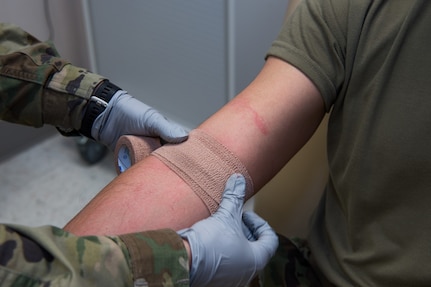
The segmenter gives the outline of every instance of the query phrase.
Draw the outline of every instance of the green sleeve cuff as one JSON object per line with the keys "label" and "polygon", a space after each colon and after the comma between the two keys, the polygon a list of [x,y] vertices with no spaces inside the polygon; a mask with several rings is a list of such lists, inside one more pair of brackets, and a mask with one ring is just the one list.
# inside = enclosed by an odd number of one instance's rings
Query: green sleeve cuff
{"label": "green sleeve cuff", "polygon": [[134,282],[143,284],[146,283],[150,286],[161,286],[169,281],[168,286],[189,286],[189,269],[188,256],[185,247],[181,238],[175,231],[168,229],[163,230],[149,231],[140,233],[124,235],[120,236],[125,245],[129,253]]}

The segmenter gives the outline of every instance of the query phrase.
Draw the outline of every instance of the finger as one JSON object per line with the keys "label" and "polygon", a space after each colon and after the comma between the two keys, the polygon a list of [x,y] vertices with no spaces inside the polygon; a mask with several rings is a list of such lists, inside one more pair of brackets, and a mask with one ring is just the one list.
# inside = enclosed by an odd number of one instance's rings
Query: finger
{"label": "finger", "polygon": [[247,239],[247,240],[251,241],[255,241],[256,239],[253,234],[252,232],[244,222],[242,222],[242,230],[244,235]]}
{"label": "finger", "polygon": [[262,234],[266,234],[267,230],[273,231],[270,225],[262,218],[255,213],[250,211],[243,213],[243,221],[244,223],[252,233],[257,240],[260,240]]}
{"label": "finger", "polygon": [[225,216],[230,217],[238,218],[239,222],[241,219],[241,215],[245,194],[245,185],[246,187],[245,178],[240,174],[232,174],[229,178],[226,183],[225,188],[221,202],[218,210],[216,214],[218,213]]}
{"label": "finger", "polygon": [[185,141],[188,137],[188,132],[180,126],[174,125],[172,123],[168,122],[165,128],[163,128],[160,132],[160,137],[167,142],[173,144],[177,144]]}
{"label": "finger", "polygon": [[260,269],[264,267],[269,260],[274,254],[278,246],[278,238],[276,234],[267,222],[256,214],[252,212],[245,212],[243,215],[243,221],[253,234],[257,241],[251,242],[251,247],[257,258],[262,259],[256,262],[256,266]]}
{"label": "finger", "polygon": [[152,113],[151,118],[153,129],[154,135],[158,135],[165,141],[169,143],[180,143],[184,141],[188,138],[188,132],[184,128],[177,124],[172,122],[155,110],[153,108],[153,115]]}

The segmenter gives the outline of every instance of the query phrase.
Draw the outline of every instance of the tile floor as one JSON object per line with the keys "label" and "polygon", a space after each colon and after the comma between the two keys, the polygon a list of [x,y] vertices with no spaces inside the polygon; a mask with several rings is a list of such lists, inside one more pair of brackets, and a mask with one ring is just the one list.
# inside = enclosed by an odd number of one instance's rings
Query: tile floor
{"label": "tile floor", "polygon": [[80,156],[74,139],[56,135],[0,163],[0,222],[28,225],[30,226],[51,225],[62,227],[102,188],[116,176],[112,154],[107,154],[102,161],[94,165],[87,164]]}

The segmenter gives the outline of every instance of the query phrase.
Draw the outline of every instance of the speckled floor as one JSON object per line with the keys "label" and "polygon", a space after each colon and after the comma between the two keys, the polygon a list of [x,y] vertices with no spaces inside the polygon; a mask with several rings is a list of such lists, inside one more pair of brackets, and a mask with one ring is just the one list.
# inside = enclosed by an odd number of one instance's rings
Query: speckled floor
{"label": "speckled floor", "polygon": [[51,225],[62,227],[90,200],[107,184],[116,176],[112,154],[107,154],[102,161],[94,165],[88,165],[80,156],[74,139],[56,135],[0,163],[0,222],[28,225],[30,226]]}

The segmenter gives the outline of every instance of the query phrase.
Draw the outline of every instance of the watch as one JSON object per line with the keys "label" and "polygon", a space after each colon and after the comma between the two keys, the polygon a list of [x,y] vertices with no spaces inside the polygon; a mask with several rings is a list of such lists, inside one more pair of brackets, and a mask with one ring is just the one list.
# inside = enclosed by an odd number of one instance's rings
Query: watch
{"label": "watch", "polygon": [[87,104],[87,107],[82,120],[81,128],[79,131],[81,134],[89,138],[94,139],[91,135],[92,126],[95,120],[107,107],[109,102],[113,96],[120,88],[112,83],[108,80],[105,80],[96,87]]}

